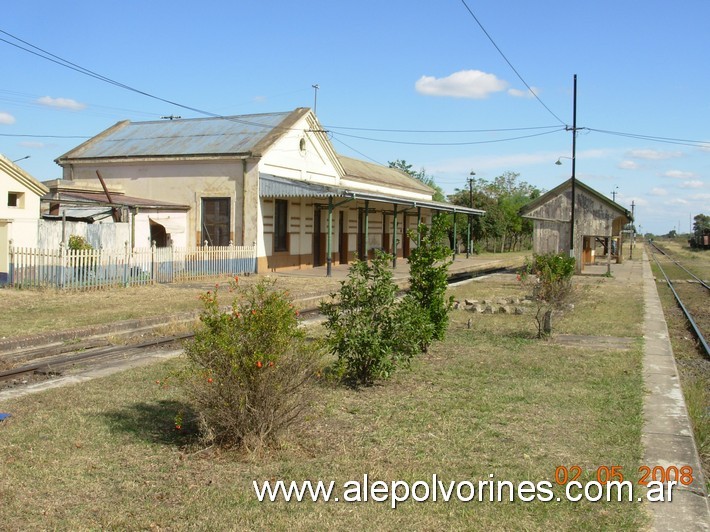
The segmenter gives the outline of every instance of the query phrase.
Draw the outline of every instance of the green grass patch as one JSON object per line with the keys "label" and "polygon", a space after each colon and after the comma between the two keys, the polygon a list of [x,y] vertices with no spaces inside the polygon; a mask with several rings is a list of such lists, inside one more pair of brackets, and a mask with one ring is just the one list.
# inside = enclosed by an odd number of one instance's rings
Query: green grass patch
{"label": "green grass patch", "polygon": [[[335,480],[338,486],[367,474],[371,480],[429,481],[434,473],[444,481],[510,480],[553,481],[556,466],[581,466],[584,480],[592,480],[599,466],[619,465],[633,482],[641,456],[642,401],[641,348],[630,351],[598,350],[591,346],[570,349],[535,339],[530,316],[477,315],[470,330],[466,327],[470,311],[453,312],[448,337],[384,385],[355,389],[320,383],[312,386],[312,405],[304,422],[289,431],[278,449],[252,455],[200,449],[189,411],[182,431],[174,431],[174,414],[186,406],[177,389],[155,383],[185,362],[181,359],[3,403],[1,408],[14,416],[0,426],[0,494],[4,527],[11,529],[53,528],[66,529],[237,529],[484,529],[639,529],[646,521],[640,503],[505,502],[406,502],[393,511],[387,503],[258,503],[252,487],[252,480]],[[637,331],[642,314],[623,314],[619,330]],[[575,312],[593,312],[587,295],[575,306]],[[494,282],[465,284],[461,290],[487,290]],[[603,314],[607,306],[600,306],[593,315]]]}

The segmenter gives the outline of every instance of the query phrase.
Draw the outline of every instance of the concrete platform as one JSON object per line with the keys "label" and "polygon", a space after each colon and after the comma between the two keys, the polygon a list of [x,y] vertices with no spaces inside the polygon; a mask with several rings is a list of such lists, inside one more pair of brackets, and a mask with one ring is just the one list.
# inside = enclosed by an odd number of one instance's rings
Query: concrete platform
{"label": "concrete platform", "polygon": [[[681,467],[687,465],[693,468],[694,482],[688,486],[675,486],[672,502],[647,503],[648,508],[653,520],[651,529],[661,531],[710,531],[710,507],[705,489],[705,481],[686,408],[666,323],[648,257],[644,251],[640,265],[642,269],[645,313],[644,318],[644,353],[643,376],[647,393],[644,403],[644,427],[642,438],[644,453],[642,464],[652,469],[656,466],[666,467],[671,466]],[[636,262],[626,263],[635,269]]]}
{"label": "concrete platform", "polygon": [[[524,259],[524,255],[512,255],[506,253],[500,255],[500,258],[492,258],[490,254],[483,258],[472,254],[468,259],[463,255],[457,255],[450,267],[449,272],[451,276],[466,273],[472,273],[501,268],[518,268],[522,266]],[[286,270],[280,270],[276,272],[261,272],[259,274],[270,275],[277,277],[293,277],[322,278],[326,276],[326,266],[314,267],[304,267],[300,269]],[[399,257],[393,274],[396,280],[409,278],[409,266],[407,260]],[[338,279],[346,279],[351,264],[341,264],[333,262],[331,270],[332,277]]]}

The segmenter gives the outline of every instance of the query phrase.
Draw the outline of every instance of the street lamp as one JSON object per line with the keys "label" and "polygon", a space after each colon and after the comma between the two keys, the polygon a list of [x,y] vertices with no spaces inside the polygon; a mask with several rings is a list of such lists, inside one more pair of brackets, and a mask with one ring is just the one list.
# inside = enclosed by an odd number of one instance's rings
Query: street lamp
{"label": "street lamp", "polygon": [[[468,216],[467,233],[467,238],[466,257],[469,258],[471,251],[471,215],[469,212]],[[472,169],[469,175],[468,181],[469,189],[469,207],[473,209],[473,184],[475,173]]]}

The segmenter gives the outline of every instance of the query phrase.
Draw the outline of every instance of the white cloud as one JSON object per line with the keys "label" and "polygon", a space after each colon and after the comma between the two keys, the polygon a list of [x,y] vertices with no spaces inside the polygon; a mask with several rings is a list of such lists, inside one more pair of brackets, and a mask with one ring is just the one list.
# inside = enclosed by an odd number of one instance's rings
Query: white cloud
{"label": "white cloud", "polygon": [[264,103],[267,101],[267,97],[262,95],[258,95],[254,97],[253,100],[256,103]]}
{"label": "white cloud", "polygon": [[494,74],[490,74],[477,70],[463,70],[442,78],[436,78],[432,76],[422,76],[415,84],[416,91],[425,95],[477,99],[484,99],[493,93],[505,90],[509,86],[506,81],[498,79]]}
{"label": "white cloud", "polygon": [[664,173],[663,176],[666,177],[680,179],[690,179],[696,177],[696,174],[690,172],[686,172],[678,170],[671,170]]}
{"label": "white cloud", "polygon": [[697,180],[690,180],[692,181],[687,181],[683,182],[680,186],[680,188],[702,188],[704,185],[703,181]]}
{"label": "white cloud", "polygon": [[26,141],[25,141],[18,143],[19,146],[27,148],[38,149],[45,148],[46,144],[42,142]]}
{"label": "white cloud", "polygon": [[627,160],[623,160],[625,161],[620,162],[618,166],[618,168],[626,170],[635,170],[639,168],[639,164],[633,161]]}
{"label": "white cloud", "polygon": [[514,97],[523,98],[534,98],[535,96],[540,94],[540,90],[535,87],[531,87],[530,90],[521,90],[512,88],[507,91],[508,94]]}
{"label": "white cloud", "polygon": [[65,109],[72,111],[79,111],[85,109],[86,105],[69,98],[54,98],[47,96],[43,96],[38,99],[37,103],[50,107]]}
{"label": "white cloud", "polygon": [[9,114],[10,113],[0,112],[0,124],[11,125],[15,123],[15,117]]}
{"label": "white cloud", "polygon": [[667,196],[668,194],[667,190],[662,188],[657,187],[653,187],[655,188],[652,188],[650,194],[654,196]]}
{"label": "white cloud", "polygon": [[688,203],[689,202],[684,199],[680,198],[674,198],[668,202],[668,204],[677,205],[687,205]]}
{"label": "white cloud", "polygon": [[675,151],[677,152],[667,152],[651,149],[636,149],[628,151],[627,154],[630,157],[640,159],[655,160],[659,160],[682,157],[684,155],[683,152]]}
{"label": "white cloud", "polygon": [[699,193],[697,194],[693,194],[689,196],[689,199],[696,201],[710,201],[710,193]]}

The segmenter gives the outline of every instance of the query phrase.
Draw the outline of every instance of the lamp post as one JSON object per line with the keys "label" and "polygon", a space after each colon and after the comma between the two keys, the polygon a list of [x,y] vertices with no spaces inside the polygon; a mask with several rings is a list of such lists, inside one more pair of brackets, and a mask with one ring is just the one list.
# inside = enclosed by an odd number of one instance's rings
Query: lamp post
{"label": "lamp post", "polygon": [[[469,212],[468,216],[467,235],[467,246],[466,257],[469,258],[471,251],[471,215]],[[476,175],[474,171],[471,171],[469,175],[472,176],[467,179],[469,187],[469,207],[473,209],[473,184],[474,176]]]}

